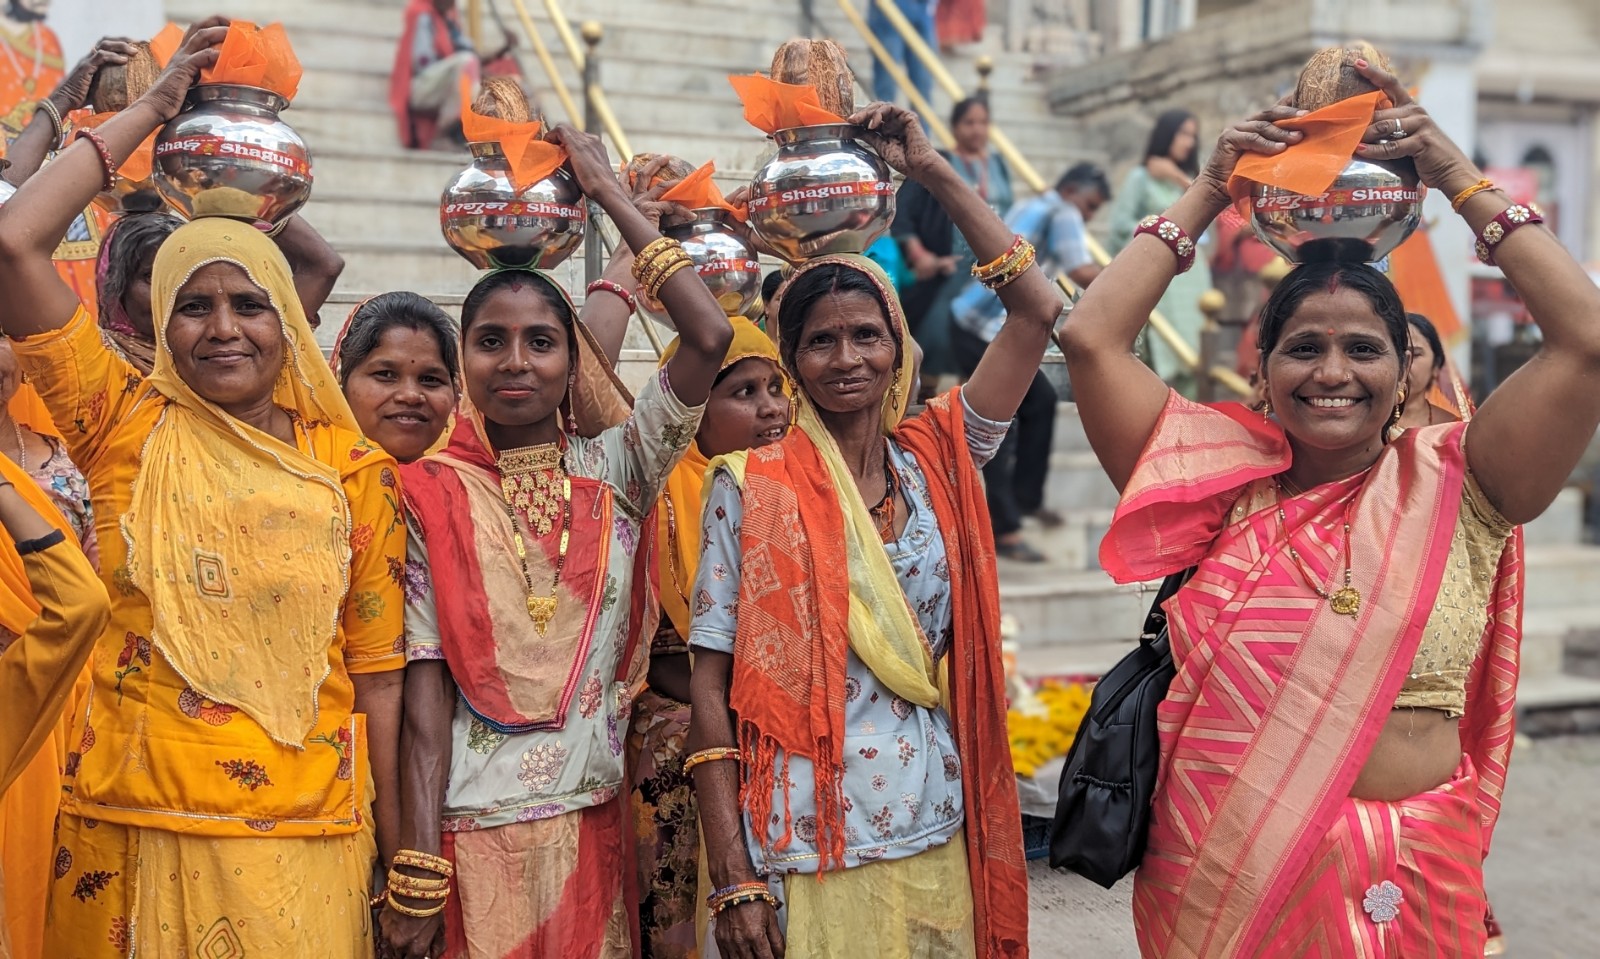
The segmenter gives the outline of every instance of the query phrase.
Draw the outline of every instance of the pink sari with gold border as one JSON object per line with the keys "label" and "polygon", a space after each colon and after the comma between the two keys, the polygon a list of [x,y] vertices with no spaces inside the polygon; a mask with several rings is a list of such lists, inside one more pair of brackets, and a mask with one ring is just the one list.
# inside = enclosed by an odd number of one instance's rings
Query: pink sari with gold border
{"label": "pink sari with gold border", "polygon": [[[1165,959],[1260,956],[1453,956],[1482,954],[1482,860],[1497,813],[1510,749],[1522,599],[1520,538],[1514,537],[1501,558],[1484,643],[1472,672],[1461,733],[1465,757],[1454,781],[1401,803],[1354,802],[1348,793],[1386,720],[1417,650],[1443,575],[1466,479],[1462,423],[1409,431],[1366,472],[1283,501],[1283,523],[1272,477],[1289,466],[1291,454],[1281,430],[1240,406],[1204,407],[1172,394],[1122,499],[1101,554],[1102,565],[1120,582],[1148,580],[1195,565],[1195,576],[1167,605],[1176,676],[1158,714],[1163,759],[1147,853],[1135,880],[1134,911],[1142,954]],[[1343,584],[1345,524],[1349,523],[1351,582],[1364,598],[1357,616],[1338,615],[1309,588],[1308,574],[1327,590]]]}

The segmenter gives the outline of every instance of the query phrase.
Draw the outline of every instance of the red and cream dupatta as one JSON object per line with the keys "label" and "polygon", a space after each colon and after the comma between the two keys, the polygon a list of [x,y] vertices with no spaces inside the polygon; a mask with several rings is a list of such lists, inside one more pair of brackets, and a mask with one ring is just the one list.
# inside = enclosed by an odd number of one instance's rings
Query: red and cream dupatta
{"label": "red and cream dupatta", "polygon": [[[1266,932],[1312,870],[1311,855],[1341,809],[1389,713],[1415,655],[1442,577],[1466,477],[1461,424],[1409,431],[1364,473],[1282,501],[1282,523],[1271,477],[1289,466],[1291,454],[1281,430],[1241,407],[1206,408],[1173,394],[1123,496],[1101,555],[1102,565],[1120,582],[1147,580],[1196,564],[1196,574],[1167,607],[1177,675],[1158,714],[1163,759],[1147,853],[1135,880],[1134,913],[1143,955],[1176,959],[1262,955]],[[1461,741],[1480,774],[1483,855],[1497,814],[1510,748],[1521,607],[1520,550],[1512,546],[1501,558],[1485,642],[1470,679]],[[1356,617],[1338,615],[1307,586],[1308,574],[1324,587],[1343,577],[1344,523],[1349,523],[1351,582],[1364,599]]]}

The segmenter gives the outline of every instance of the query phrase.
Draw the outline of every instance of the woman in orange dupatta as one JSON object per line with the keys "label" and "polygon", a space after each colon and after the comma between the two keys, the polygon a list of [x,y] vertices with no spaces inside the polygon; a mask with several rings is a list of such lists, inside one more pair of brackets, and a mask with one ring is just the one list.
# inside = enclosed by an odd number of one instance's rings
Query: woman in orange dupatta
{"label": "woman in orange dupatta", "polygon": [[[1502,269],[1543,322],[1544,348],[1536,360],[1501,386],[1473,419],[1386,435],[1402,406],[1408,339],[1404,310],[1388,279],[1364,264],[1322,262],[1300,265],[1275,291],[1262,316],[1261,365],[1268,416],[1238,406],[1202,407],[1172,394],[1132,356],[1134,337],[1175,271],[1180,234],[1197,235],[1229,204],[1226,184],[1242,154],[1280,154],[1303,135],[1279,123],[1297,114],[1279,105],[1225,133],[1205,174],[1164,216],[1178,229],[1140,233],[1085,295],[1063,339],[1088,438],[1123,497],[1101,557],[1119,581],[1147,580],[1192,566],[1196,573],[1167,606],[1177,675],[1159,714],[1162,760],[1149,845],[1135,884],[1134,911],[1142,955],[1153,957],[1387,957],[1483,955],[1483,861],[1498,813],[1511,743],[1522,589],[1515,525],[1533,519],[1551,503],[1600,421],[1600,398],[1589,385],[1600,372],[1600,292],[1550,233],[1536,226],[1509,231],[1494,253]],[[1411,158],[1424,182],[1454,198],[1482,175],[1391,76],[1355,62],[1395,105],[1376,111],[1356,155],[1381,159]],[[1510,206],[1502,193],[1480,189],[1460,209],[1476,232]]]}
{"label": "woman in orange dupatta", "polygon": [[[785,908],[763,898],[713,909],[713,943],[722,957],[1019,957],[1027,954],[1027,896],[1017,799],[1005,731],[994,550],[977,470],[996,450],[1047,343],[1062,301],[1030,259],[1017,262],[999,291],[1009,318],[968,384],[903,423],[914,359],[898,300],[881,268],[863,256],[827,256],[799,266],[773,303],[782,361],[799,388],[797,425],[782,442],[714,461],[702,520],[704,545],[694,591],[691,747],[710,880],[716,889],[773,895]],[[921,183],[944,205],[982,262],[1002,261],[1026,247],[929,145],[913,113],[877,103],[850,119],[891,166]]]}

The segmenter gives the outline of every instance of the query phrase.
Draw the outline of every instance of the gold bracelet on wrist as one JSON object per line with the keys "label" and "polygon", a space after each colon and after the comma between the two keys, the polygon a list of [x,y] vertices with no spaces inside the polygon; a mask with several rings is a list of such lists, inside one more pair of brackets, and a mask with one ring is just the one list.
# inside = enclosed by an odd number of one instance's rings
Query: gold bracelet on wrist
{"label": "gold bracelet on wrist", "polygon": [[398,902],[391,894],[388,898],[388,906],[403,915],[415,918],[428,918],[442,913],[446,908],[445,902],[425,909],[415,909]]}
{"label": "gold bracelet on wrist", "polygon": [[635,256],[635,260],[631,267],[635,279],[642,283],[644,276],[656,260],[670,251],[682,252],[682,246],[677,240],[667,237],[662,237],[649,244]]}
{"label": "gold bracelet on wrist", "polygon": [[686,256],[668,266],[647,290],[652,299],[660,301],[660,293],[665,284],[677,273],[687,267],[693,267],[693,261]]}
{"label": "gold bracelet on wrist", "polygon": [[681,259],[687,258],[687,254],[680,251],[669,251],[653,258],[642,266],[636,266],[635,276],[639,283],[641,288],[647,288],[667,267]]}
{"label": "gold bracelet on wrist", "polygon": [[661,286],[665,281],[666,276],[686,265],[692,265],[692,261],[687,254],[680,254],[674,257],[663,260],[649,270],[641,284],[641,288],[649,298],[659,300],[658,292]]}
{"label": "gold bracelet on wrist", "polygon": [[453,866],[448,860],[438,856],[413,850],[399,850],[392,858],[392,866],[408,866],[437,874],[444,877],[453,876]]}

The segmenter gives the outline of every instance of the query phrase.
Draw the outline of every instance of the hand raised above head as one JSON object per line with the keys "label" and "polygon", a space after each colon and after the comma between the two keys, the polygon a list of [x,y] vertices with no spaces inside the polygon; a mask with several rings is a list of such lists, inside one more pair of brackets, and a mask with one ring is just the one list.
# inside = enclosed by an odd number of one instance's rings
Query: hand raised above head
{"label": "hand raised above head", "polygon": [[1271,107],[1224,130],[1200,178],[1226,202],[1227,196],[1227,185],[1240,159],[1247,154],[1275,155],[1303,139],[1303,132],[1279,126],[1277,122],[1305,115],[1307,111],[1297,109],[1286,102],[1290,98],[1286,97]]}
{"label": "hand raised above head", "polygon": [[102,38],[90,52],[78,63],[49,96],[51,101],[63,114],[85,106],[95,77],[103,66],[126,65],[138,49],[126,38]]}
{"label": "hand raised above head", "polygon": [[861,128],[861,139],[876,152],[893,169],[912,179],[919,179],[932,169],[945,162],[929,141],[916,114],[909,110],[894,104],[880,102],[872,104],[851,116],[848,122]]}
{"label": "hand raised above head", "polygon": [[169,120],[180,112],[190,88],[196,83],[202,72],[216,63],[229,28],[226,20],[220,17],[212,17],[190,28],[181,47],[152,85],[139,100],[154,107],[162,118]]}
{"label": "hand raised above head", "polygon": [[1356,69],[1383,92],[1388,104],[1376,111],[1372,121],[1357,148],[1357,156],[1363,159],[1383,161],[1410,158],[1424,184],[1452,195],[1476,182],[1481,175],[1466,154],[1441,130],[1428,112],[1417,102],[1395,76],[1364,60],[1357,60]]}

